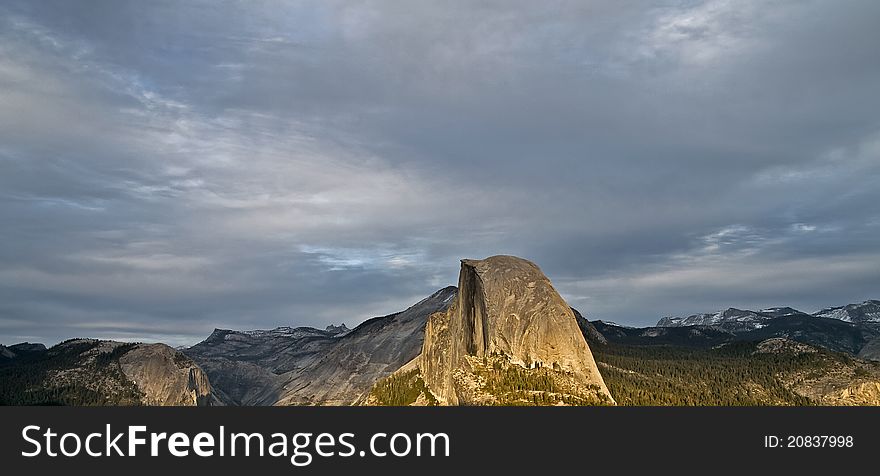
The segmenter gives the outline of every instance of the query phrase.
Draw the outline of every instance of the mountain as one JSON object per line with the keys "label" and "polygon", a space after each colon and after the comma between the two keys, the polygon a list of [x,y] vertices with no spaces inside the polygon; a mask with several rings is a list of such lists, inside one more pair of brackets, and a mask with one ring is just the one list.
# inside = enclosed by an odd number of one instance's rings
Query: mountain
{"label": "mountain", "polygon": [[45,351],[46,349],[45,345],[25,342],[8,346],[0,345],[0,361],[12,359],[20,356],[27,355],[32,353]]}
{"label": "mountain", "polygon": [[22,342],[24,343],[15,344],[8,347],[8,349],[18,356],[24,355],[37,352],[42,352],[47,350],[46,346],[40,343],[36,343]]}
{"label": "mountain", "polygon": [[180,352],[164,344],[135,344],[130,350],[121,354],[118,361],[123,374],[134,383],[142,393],[142,404],[154,406],[206,406],[219,403],[216,397],[212,395],[212,388],[208,378],[204,371],[190,359]]}
{"label": "mountain", "polygon": [[[803,314],[796,314],[781,318],[765,318],[760,325],[750,329],[749,326],[727,325],[700,325],[673,327],[628,328],[600,322],[593,323],[599,332],[608,339],[620,343],[638,345],[671,345],[693,347],[713,346],[728,342],[739,341],[758,341],[778,337],[817,346],[855,356],[869,343],[880,337],[880,330],[867,326],[853,324],[834,319],[818,318]],[[736,331],[728,329],[740,329]]]}
{"label": "mountain", "polygon": [[366,392],[379,380],[386,377],[414,358],[421,351],[427,317],[436,312],[445,310],[456,296],[457,288],[447,286],[404,311],[393,315],[366,321],[337,341],[314,365],[295,375],[288,385],[288,390],[277,404],[292,404],[315,403],[335,405],[349,405]]}
{"label": "mountain", "polygon": [[760,324],[761,317],[756,313],[749,311],[744,311],[734,308],[730,308],[725,311],[720,311],[713,313],[704,313],[696,314],[685,317],[676,317],[670,316],[661,318],[657,323],[657,327],[675,327],[698,326],[718,326],[734,324],[738,327],[753,327]]}
{"label": "mountain", "polygon": [[864,346],[880,335],[878,329],[832,319],[802,315],[771,320],[766,326],[744,333],[738,333],[737,337],[741,340],[761,340],[776,337],[781,337],[808,344],[820,346],[833,351],[842,352],[854,356],[858,354]]}
{"label": "mountain", "polygon": [[657,327],[680,327],[700,325],[705,326],[714,326],[737,332],[753,330],[766,326],[770,320],[779,318],[806,317],[810,316],[821,318],[834,319],[855,324],[880,324],[880,300],[869,300],[861,303],[823,309],[811,315],[789,307],[780,307],[764,309],[760,311],[752,311],[733,308],[717,312],[696,314],[685,317],[663,317],[657,322]]}
{"label": "mountain", "polygon": [[880,336],[870,341],[862,347],[857,355],[857,357],[864,360],[875,361],[880,361]]}
{"label": "mountain", "polygon": [[814,316],[841,320],[841,321],[859,324],[880,324],[880,300],[870,300],[857,304],[849,304],[845,306],[835,307],[824,309],[815,313]]}
{"label": "mountain", "polygon": [[588,342],[596,341],[601,344],[606,344],[607,342],[606,338],[599,332],[597,328],[582,315],[577,309],[571,308],[578,325]]}
{"label": "mountain", "polygon": [[333,344],[335,334],[322,330],[304,327],[294,328],[285,327],[264,331],[238,331],[216,328],[208,338],[183,352],[205,370],[212,384],[227,405],[273,405],[280,399],[286,383],[284,375],[313,364],[327,347]]}
{"label": "mountain", "polygon": [[481,260],[462,260],[458,294],[449,309],[431,315],[427,323],[422,351],[418,358],[375,386],[365,403],[383,405],[419,404],[474,405],[591,404],[612,404],[613,400],[601,376],[573,312],[556,291],[549,280],[533,262],[510,256],[496,256]]}
{"label": "mountain", "polygon": [[404,311],[371,319],[351,330],[344,326],[331,326],[324,330],[307,327],[285,327],[267,331],[237,331],[217,329],[204,341],[184,351],[206,371],[212,384],[228,405],[301,405],[305,404],[346,405],[355,401],[378,380],[387,376],[418,355],[421,348],[426,321],[430,314],[446,309],[456,294],[456,288],[447,286]]}
{"label": "mountain", "polygon": [[596,331],[603,339],[598,339],[588,334],[584,334],[590,345],[609,343],[628,345],[651,346],[711,347],[736,340],[737,334],[718,327],[710,326],[662,327],[633,328],[601,321],[595,321],[591,323]]}
{"label": "mountain", "polygon": [[71,339],[48,349],[38,343],[7,347],[16,357],[0,362],[0,404],[57,405],[149,405],[202,406],[216,403],[208,378],[196,364],[179,352],[163,344],[137,344],[89,339]]}
{"label": "mountain", "polygon": [[481,260],[462,260],[458,287],[442,288],[404,311],[367,320],[352,330],[343,324],[324,328],[292,327],[246,331],[215,329],[207,339],[187,349],[173,349],[163,344],[137,344],[74,338],[50,348],[29,342],[0,347],[0,404],[37,405],[499,405],[880,405],[880,362],[879,300],[831,308],[810,315],[786,306],[753,311],[737,309],[661,319],[656,327],[636,328],[590,320],[568,306],[536,264],[511,256],[496,256]]}
{"label": "mountain", "polygon": [[793,308],[789,307],[776,307],[774,308],[770,308],[759,311],[760,315],[766,316],[770,318],[778,318],[801,317],[805,317],[810,316],[803,312]]}
{"label": "mountain", "polygon": [[773,319],[803,316],[809,315],[788,307],[764,309],[758,312],[733,308],[717,312],[696,314],[685,317],[664,317],[657,323],[657,327],[713,326],[733,332],[744,332],[758,329],[767,326]]}
{"label": "mountain", "polygon": [[[711,327],[730,332],[736,335],[727,340],[758,340],[776,337],[782,337],[813,345],[818,345],[834,351],[843,352],[856,356],[869,343],[880,336],[880,326],[871,324],[875,301],[866,301],[865,303],[829,309],[810,315],[789,307],[779,307],[753,311],[732,308],[714,313],[697,314],[686,317],[665,317],[660,319],[654,331],[642,330],[645,335],[652,333],[657,337],[664,333],[656,329]],[[628,337],[633,338],[630,331]]]}
{"label": "mountain", "polygon": [[347,334],[350,330],[344,323],[338,326],[334,325],[328,325],[324,330],[338,337]]}

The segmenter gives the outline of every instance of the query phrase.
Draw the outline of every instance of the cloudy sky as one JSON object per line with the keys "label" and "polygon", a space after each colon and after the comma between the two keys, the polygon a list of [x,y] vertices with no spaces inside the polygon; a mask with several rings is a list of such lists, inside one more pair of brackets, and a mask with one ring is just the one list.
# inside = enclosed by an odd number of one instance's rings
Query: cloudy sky
{"label": "cloudy sky", "polygon": [[293,325],[349,324],[399,310],[457,279],[459,259],[511,253],[538,262],[570,303],[592,317],[643,326],[667,315],[736,307],[791,305],[808,311],[880,296],[880,3],[874,0],[710,1],[386,1],[84,2],[23,0],[0,6],[0,344],[26,340],[53,343],[73,335],[193,344],[216,327],[246,329]]}

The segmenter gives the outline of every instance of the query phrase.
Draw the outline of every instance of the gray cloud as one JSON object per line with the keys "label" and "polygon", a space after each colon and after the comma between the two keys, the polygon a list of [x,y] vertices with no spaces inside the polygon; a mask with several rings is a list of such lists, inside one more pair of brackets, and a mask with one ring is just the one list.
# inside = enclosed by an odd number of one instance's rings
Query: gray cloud
{"label": "gray cloud", "polygon": [[35,340],[50,342],[77,335],[192,343],[216,327],[252,328],[348,322],[396,311],[457,278],[457,259],[507,252],[537,261],[569,300],[592,317],[643,325],[662,315],[736,306],[792,305],[806,310],[876,297],[880,278],[880,208],[880,90],[876,1],[707,2],[405,2],[108,2],[84,7],[73,2],[6,2],[0,14],[0,221],[0,342]]}

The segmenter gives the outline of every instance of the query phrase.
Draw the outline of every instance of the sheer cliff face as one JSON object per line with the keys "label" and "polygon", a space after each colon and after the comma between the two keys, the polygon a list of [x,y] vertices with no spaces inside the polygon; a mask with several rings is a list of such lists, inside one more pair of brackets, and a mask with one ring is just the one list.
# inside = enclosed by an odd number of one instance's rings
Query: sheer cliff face
{"label": "sheer cliff face", "polygon": [[527,368],[552,369],[570,377],[585,388],[598,388],[598,393],[610,396],[572,311],[538,267],[527,260],[508,256],[497,256],[482,260],[463,260],[459,281],[459,294],[451,307],[445,312],[432,315],[427,324],[420,366],[420,371],[427,385],[440,401],[449,404],[469,403],[463,395],[457,375],[468,371],[474,358],[479,360],[502,354],[511,364]]}
{"label": "sheer cliff face", "polygon": [[163,344],[140,344],[120,357],[119,364],[124,374],[135,383],[143,394],[143,404],[153,406],[203,406],[212,404],[212,389],[207,376],[194,362],[179,352]]}

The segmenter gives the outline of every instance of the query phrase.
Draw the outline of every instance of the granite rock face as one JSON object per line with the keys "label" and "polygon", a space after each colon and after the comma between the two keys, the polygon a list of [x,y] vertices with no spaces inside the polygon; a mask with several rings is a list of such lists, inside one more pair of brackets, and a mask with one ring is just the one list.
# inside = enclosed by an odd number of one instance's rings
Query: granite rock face
{"label": "granite rock face", "polygon": [[391,316],[369,320],[343,336],[313,365],[294,375],[286,386],[284,396],[279,400],[278,405],[319,403],[323,405],[349,405],[356,401],[378,381],[396,371],[419,354],[422,345],[426,320],[429,315],[447,308],[456,295],[456,287],[448,287],[440,290],[404,311]]}
{"label": "granite rock face", "polygon": [[[78,338],[65,341],[48,349],[40,344],[20,344],[10,347],[13,358],[0,362],[3,373],[0,377],[0,385],[14,391],[5,393],[6,404],[93,406],[97,405],[120,406],[144,405],[153,406],[205,406],[218,404],[207,376],[192,360],[180,352],[164,344],[127,343],[103,340]],[[4,396],[0,394],[0,404],[4,404]]]}
{"label": "granite rock face", "polygon": [[481,260],[462,260],[458,296],[448,310],[431,316],[426,326],[424,343],[419,363],[420,373],[428,387],[441,403],[450,405],[480,403],[473,401],[464,381],[469,380],[467,374],[473,370],[473,363],[502,356],[511,364],[527,369],[552,369],[583,388],[591,388],[613,401],[602,378],[572,310],[561,297],[541,270],[533,262],[510,256],[497,256]]}
{"label": "granite rock face", "polygon": [[287,327],[266,331],[245,331],[217,330],[206,340],[184,351],[206,371],[215,391],[224,402],[231,405],[348,405],[358,400],[377,381],[389,375],[418,355],[421,350],[426,321],[429,315],[447,308],[456,294],[455,286],[441,289],[404,311],[368,320],[352,330],[342,326],[331,326],[324,330],[305,327],[291,328]]}
{"label": "granite rock face", "polygon": [[137,385],[143,394],[143,404],[153,406],[204,406],[212,404],[212,388],[204,371],[190,359],[179,352],[163,344],[139,344],[119,358],[119,364],[124,374]]}
{"label": "granite rock face", "polygon": [[604,345],[608,344],[608,340],[606,338],[596,327],[593,323],[588,321],[577,309],[572,308],[572,311],[575,316],[577,323],[588,343],[588,345],[595,343],[600,345]]}
{"label": "granite rock face", "polygon": [[880,337],[877,337],[866,344],[858,353],[857,357],[864,360],[875,361],[880,361]]}
{"label": "granite rock face", "polygon": [[291,374],[298,373],[314,364],[336,341],[333,334],[327,331],[312,328],[299,327],[295,328],[280,328],[264,331],[240,331],[217,329],[205,340],[183,351],[204,369],[219,397],[228,405],[261,406],[274,405],[280,400]]}

